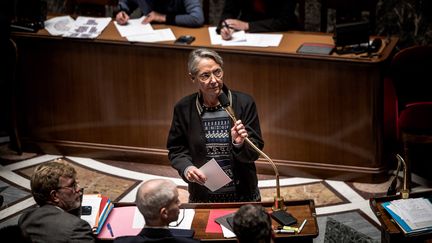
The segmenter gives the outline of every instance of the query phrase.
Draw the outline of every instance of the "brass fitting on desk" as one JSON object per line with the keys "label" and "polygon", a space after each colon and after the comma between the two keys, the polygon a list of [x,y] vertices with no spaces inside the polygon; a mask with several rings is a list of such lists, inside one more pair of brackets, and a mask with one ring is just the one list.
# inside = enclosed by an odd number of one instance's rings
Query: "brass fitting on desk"
{"label": "brass fitting on desk", "polygon": [[401,197],[402,199],[406,199],[409,198],[408,178],[408,170],[407,165],[403,158],[398,154],[396,154],[397,159],[399,164],[403,164],[403,182],[401,190],[400,189]]}

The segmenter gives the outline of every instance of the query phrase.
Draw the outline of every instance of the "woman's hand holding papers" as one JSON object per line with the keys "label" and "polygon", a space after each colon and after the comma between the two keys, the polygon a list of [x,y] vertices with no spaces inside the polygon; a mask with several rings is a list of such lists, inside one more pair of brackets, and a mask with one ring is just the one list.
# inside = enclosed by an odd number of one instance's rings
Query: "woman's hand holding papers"
{"label": "woman's hand holding papers", "polygon": [[206,182],[207,178],[201,170],[194,166],[191,166],[191,167],[187,169],[186,175],[186,179],[191,182],[197,183],[202,185]]}

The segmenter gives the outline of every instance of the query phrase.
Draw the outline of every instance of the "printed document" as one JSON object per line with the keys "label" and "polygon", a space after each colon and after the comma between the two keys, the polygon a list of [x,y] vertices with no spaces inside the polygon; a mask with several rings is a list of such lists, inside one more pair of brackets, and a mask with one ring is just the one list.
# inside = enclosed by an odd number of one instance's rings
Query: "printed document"
{"label": "printed document", "polygon": [[269,47],[271,46],[278,47],[283,37],[283,34],[264,34],[246,33],[243,31],[238,31],[234,32],[231,40],[223,40],[221,36],[216,33],[216,27],[209,27],[208,29],[211,42],[212,45],[233,46],[242,46],[265,47]]}
{"label": "printed document", "polygon": [[116,28],[122,37],[126,37],[128,36],[144,34],[153,32],[153,28],[152,28],[151,24],[143,24],[142,22],[145,18],[145,16],[142,17],[138,19],[129,19],[126,25],[121,25],[116,22],[118,21],[114,21],[114,24]]}
{"label": "printed document", "polygon": [[230,177],[226,174],[216,161],[214,158],[209,161],[200,168],[200,170],[206,175],[207,179],[207,180],[204,185],[205,186],[212,191],[215,191],[219,189],[228,183],[232,181]]}
{"label": "printed document", "polygon": [[45,28],[51,35],[56,36],[60,36],[64,34],[70,30],[74,25],[75,20],[72,17],[68,16],[60,16],[58,17],[50,18],[44,22]]}
{"label": "printed document", "polygon": [[93,39],[99,36],[109,23],[112,19],[108,17],[101,18],[91,17],[85,17],[79,16],[75,21],[74,26],[67,32],[62,36],[64,37],[77,38],[84,38]]}

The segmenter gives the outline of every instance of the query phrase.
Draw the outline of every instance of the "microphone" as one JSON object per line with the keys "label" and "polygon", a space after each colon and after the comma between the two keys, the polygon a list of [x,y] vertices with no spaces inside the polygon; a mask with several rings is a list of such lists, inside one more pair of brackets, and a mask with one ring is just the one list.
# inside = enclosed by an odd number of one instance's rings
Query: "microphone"
{"label": "microphone", "polygon": [[[246,136],[245,140],[252,148],[262,156],[270,163],[274,170],[276,177],[276,196],[274,199],[274,203],[272,209],[274,211],[284,210],[285,209],[284,200],[280,195],[279,173],[277,168],[274,162],[261,150],[247,137]],[[221,92],[221,93],[218,97],[220,103],[230,117],[233,120],[234,124],[237,120],[234,113],[229,100],[225,93]]]}

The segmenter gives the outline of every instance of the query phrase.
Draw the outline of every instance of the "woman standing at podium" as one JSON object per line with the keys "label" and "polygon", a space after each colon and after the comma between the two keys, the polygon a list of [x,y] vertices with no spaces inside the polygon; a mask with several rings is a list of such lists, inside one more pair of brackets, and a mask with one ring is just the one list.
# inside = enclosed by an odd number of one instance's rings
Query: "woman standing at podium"
{"label": "woman standing at podium", "polygon": [[[254,161],[258,159],[259,154],[248,144],[244,141],[247,136],[258,148],[262,149],[264,145],[261,135],[259,120],[254,100],[250,95],[240,92],[231,90],[223,83],[223,61],[219,54],[211,50],[205,49],[197,49],[190,53],[188,64],[189,76],[199,91],[187,96],[178,101],[174,108],[173,118],[167,141],[168,155],[172,165],[183,179],[188,183],[189,199],[190,203],[215,202],[237,202],[260,201],[261,199],[257,184],[258,183]],[[199,168],[212,159],[215,159],[218,164],[233,181],[213,192],[203,185],[207,178]],[[238,120],[234,125],[219,101],[219,96],[222,92],[227,96]]]}

